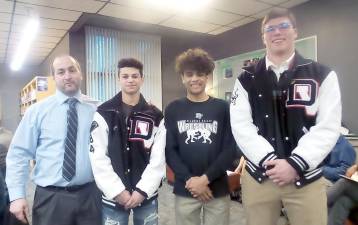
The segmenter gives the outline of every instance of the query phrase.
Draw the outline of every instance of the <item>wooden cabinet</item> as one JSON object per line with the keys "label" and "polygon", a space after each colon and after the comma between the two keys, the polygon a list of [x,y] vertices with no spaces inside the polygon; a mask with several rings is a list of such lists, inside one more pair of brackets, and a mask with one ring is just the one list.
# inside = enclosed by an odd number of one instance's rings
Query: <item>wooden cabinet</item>
{"label": "wooden cabinet", "polygon": [[56,89],[55,82],[52,77],[42,76],[35,76],[28,84],[24,86],[20,93],[20,115],[23,116],[27,108],[31,105],[46,98],[47,97],[54,94]]}

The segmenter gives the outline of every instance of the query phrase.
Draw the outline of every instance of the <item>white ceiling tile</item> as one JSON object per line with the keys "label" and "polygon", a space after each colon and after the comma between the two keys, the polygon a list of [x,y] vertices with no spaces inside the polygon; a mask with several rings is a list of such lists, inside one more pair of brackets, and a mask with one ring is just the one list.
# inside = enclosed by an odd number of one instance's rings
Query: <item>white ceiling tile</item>
{"label": "white ceiling tile", "polygon": [[60,0],[62,1],[56,0],[58,1],[50,0],[21,0],[21,2],[26,3],[34,4],[43,6],[47,6],[64,9],[74,10],[84,12],[94,13],[98,11],[105,3],[105,2],[90,0]]}
{"label": "white ceiling tile", "polygon": [[138,9],[142,9],[153,10],[163,12],[170,14],[175,14],[181,11],[180,9],[174,8],[168,5],[162,4],[161,5],[155,4],[151,4],[151,2],[147,0],[111,0],[110,2],[121,5],[122,6],[129,7],[133,7]]}
{"label": "white ceiling tile", "polygon": [[71,28],[74,22],[64,21],[55,20],[47,19],[40,19],[40,27],[48,28],[59,29],[67,30]]}
{"label": "white ceiling tile", "polygon": [[45,18],[49,18],[62,20],[71,21],[76,21],[79,17],[81,14],[81,12],[70,11],[68,10],[57,9],[41,6],[32,5],[21,3],[17,3],[16,6],[15,10],[15,14],[23,15],[25,16],[29,16],[31,12],[36,14],[40,17]]}
{"label": "white ceiling tile", "polygon": [[264,10],[256,14],[252,15],[252,17],[256,18],[261,19],[267,15],[271,10],[276,9],[285,9],[281,7],[273,7],[271,8],[270,8],[266,10]]}
{"label": "white ceiling tile", "polygon": [[[27,56],[28,59],[33,59],[31,58],[38,59],[43,58],[47,56],[49,54],[47,53],[41,53],[33,52],[29,52]],[[14,58],[12,57],[15,56],[16,50],[11,50],[11,51],[9,50],[7,54],[8,54],[8,58],[10,59]]]}
{"label": "white ceiling tile", "polygon": [[165,19],[169,17],[171,15],[164,12],[154,11],[156,10],[142,9],[129,7],[112,4],[107,4],[99,13],[99,14],[107,16],[131,20],[148,23],[155,24],[156,24]]}
{"label": "white ceiling tile", "polygon": [[32,59],[28,59],[26,62],[27,65],[37,65],[41,64],[46,57],[47,56],[41,56],[43,57]]}
{"label": "white ceiling tile", "polygon": [[[45,28],[60,29],[67,30],[72,26],[74,22],[64,21],[49,19],[40,18],[40,29],[41,27]],[[14,20],[14,24],[19,25],[24,25],[26,22],[28,18],[27,16],[17,15],[15,15]]]}
{"label": "white ceiling tile", "polygon": [[42,60],[36,61],[30,61],[26,62],[26,65],[29,66],[38,66],[39,65],[43,62],[44,58]]}
{"label": "white ceiling tile", "polygon": [[10,24],[0,23],[0,32],[3,31],[9,31],[10,29]]}
{"label": "white ceiling tile", "polygon": [[4,31],[0,31],[0,39],[7,39],[8,37],[8,32]]}
{"label": "white ceiling tile", "polygon": [[31,53],[31,57],[36,58],[46,57],[49,53],[37,52],[29,52]]}
{"label": "white ceiling tile", "polygon": [[129,6],[139,6],[139,5],[144,3],[146,1],[142,0],[111,0],[110,2],[123,5],[126,6],[126,5]]}
{"label": "white ceiling tile", "polygon": [[287,2],[280,5],[280,6],[284,7],[289,8],[293,7],[306,2],[310,0],[291,0]]}
{"label": "white ceiling tile", "polygon": [[232,27],[228,27],[222,26],[224,27],[221,27],[217,29],[210,32],[209,33],[209,34],[216,35],[220,34],[232,29]]}
{"label": "white ceiling tile", "polygon": [[0,38],[0,44],[7,44],[7,38]]}
{"label": "white ceiling tile", "polygon": [[221,27],[220,26],[202,22],[195,20],[186,18],[184,17],[176,16],[167,20],[160,24],[161,25],[174,28],[192,31],[198,32],[205,33],[209,32],[219,27]]}
{"label": "white ceiling tile", "polygon": [[[44,36],[59,37],[63,37],[64,35],[67,31],[65,30],[60,30],[49,28],[44,27],[40,26],[37,36]],[[22,32],[23,32],[24,26],[22,25],[13,25],[12,28],[12,33],[16,33],[16,34],[21,36]]]}
{"label": "white ceiling tile", "polygon": [[250,17],[246,17],[243,19],[230,24],[228,24],[228,26],[233,27],[238,27],[252,22],[258,19]]}
{"label": "white ceiling tile", "polygon": [[12,25],[12,27],[11,32],[15,35],[21,37],[22,33],[23,33],[25,28],[25,24],[20,24],[22,25],[18,24],[16,24]]}
{"label": "white ceiling tile", "polygon": [[144,0],[112,0],[109,2],[123,6],[126,6],[138,8],[149,8],[150,4],[147,4],[148,1]]}
{"label": "white ceiling tile", "polygon": [[12,1],[0,0],[0,6],[1,4],[0,11],[0,12],[4,12],[11,13],[13,9],[13,4],[14,2]]}
{"label": "white ceiling tile", "polygon": [[57,43],[41,42],[38,41],[32,44],[34,45],[31,45],[35,48],[48,48],[53,49],[57,44]]}
{"label": "white ceiling tile", "polygon": [[121,5],[122,6],[132,7],[140,9],[155,9],[159,11],[166,11],[169,13],[173,13],[177,10],[174,9],[171,9],[167,7],[164,6],[160,7],[155,7],[155,5],[154,4],[150,4],[148,0],[111,0],[110,2]]}
{"label": "white ceiling tile", "polygon": [[0,22],[2,23],[6,23],[10,24],[11,22],[11,13],[1,13],[0,11]]}
{"label": "white ceiling tile", "polygon": [[[30,54],[32,55],[34,53],[47,55],[52,49],[44,48],[38,48],[34,46],[31,46],[29,50]],[[15,45],[9,45],[8,50],[10,52],[15,52],[17,50],[17,46]]]}
{"label": "white ceiling tile", "polygon": [[47,28],[41,27],[39,31],[39,35],[42,36],[43,34],[43,36],[60,37],[62,38],[66,33],[68,31],[64,30],[60,30]]}
{"label": "white ceiling tile", "polygon": [[35,40],[33,41],[38,42],[38,41],[42,42],[55,43],[58,43],[61,39],[61,37],[57,37],[41,36],[37,36]]}
{"label": "white ceiling tile", "polygon": [[212,9],[203,9],[205,10],[201,10],[193,12],[187,12],[179,13],[178,15],[202,21],[203,22],[208,22],[213,24],[224,25],[231,23],[240,19],[244,17],[236,14],[230,13],[229,13]]}
{"label": "white ceiling tile", "polygon": [[43,55],[47,55],[51,52],[52,48],[51,50],[47,49],[35,48],[31,48],[30,50],[31,54],[34,53],[40,54]]}
{"label": "white ceiling tile", "polygon": [[287,0],[259,0],[262,2],[268,3],[269,4],[276,5],[289,1]]}
{"label": "white ceiling tile", "polygon": [[[61,38],[57,37],[38,36],[32,44],[33,47],[37,46],[38,47],[47,48],[51,48],[55,47]],[[9,46],[14,47],[14,48],[20,44],[21,38],[15,34],[11,34],[10,43],[9,41]]]}
{"label": "white ceiling tile", "polygon": [[23,33],[12,32],[10,35],[10,43],[14,42],[18,43],[21,39],[23,35],[21,34]]}
{"label": "white ceiling tile", "polygon": [[[33,66],[37,65],[41,64],[41,63],[44,59],[47,56],[42,56],[37,58],[36,56],[36,58],[27,56],[24,61],[24,65],[28,65],[26,66],[32,65],[30,66],[35,65]],[[9,63],[11,63],[12,56],[10,56],[8,55],[6,62]]]}
{"label": "white ceiling tile", "polygon": [[218,9],[239,14],[242,15],[249,16],[256,13],[268,8],[272,6],[266,3],[249,0],[218,0],[212,2],[212,8]]}
{"label": "white ceiling tile", "polygon": [[[38,48],[50,48],[50,49],[54,48],[57,44],[58,43],[50,42],[42,42],[38,40],[32,44],[31,47]],[[14,46],[18,46],[20,41],[20,39],[12,38],[11,39],[9,43],[9,46],[14,47]]]}

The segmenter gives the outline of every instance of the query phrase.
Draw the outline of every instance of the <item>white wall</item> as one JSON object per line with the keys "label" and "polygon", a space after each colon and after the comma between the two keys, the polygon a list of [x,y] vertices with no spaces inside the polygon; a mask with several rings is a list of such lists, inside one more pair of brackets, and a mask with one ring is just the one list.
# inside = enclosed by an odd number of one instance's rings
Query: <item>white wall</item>
{"label": "white wall", "polygon": [[18,72],[14,72],[9,69],[8,65],[0,64],[0,97],[2,104],[1,108],[2,112],[1,123],[0,125],[14,132],[21,118],[20,115],[20,91],[33,77],[37,75],[36,72],[37,67],[30,67],[24,68]]}
{"label": "white wall", "polygon": [[56,57],[60,55],[66,55],[70,53],[69,44],[69,34],[66,34],[59,44],[56,47],[51,53],[39,67],[39,69],[38,70],[41,76],[49,76],[51,75],[51,71],[50,69],[52,62],[54,59]]}

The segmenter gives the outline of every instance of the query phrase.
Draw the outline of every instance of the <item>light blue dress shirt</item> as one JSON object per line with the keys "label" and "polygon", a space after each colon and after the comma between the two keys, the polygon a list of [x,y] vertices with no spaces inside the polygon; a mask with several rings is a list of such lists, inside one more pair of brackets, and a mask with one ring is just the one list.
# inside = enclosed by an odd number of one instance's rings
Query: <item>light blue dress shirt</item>
{"label": "light blue dress shirt", "polygon": [[36,163],[32,175],[32,179],[35,184],[43,187],[51,185],[56,186],[68,186],[79,185],[90,182],[94,180],[89,158],[89,141],[91,124],[95,110],[95,106],[85,103],[81,98],[79,92],[75,97],[80,101],[77,105],[78,117],[78,128],[76,152],[76,174],[70,182],[66,181],[62,176],[62,169],[64,154],[64,142],[67,131],[67,116],[68,104],[64,102],[69,98],[58,90],[55,95],[49,97],[42,101],[35,104],[28,108],[16,131],[9,149],[6,161],[7,165],[6,180],[9,192],[10,201],[26,197],[25,191],[29,175],[29,160],[35,159]]}

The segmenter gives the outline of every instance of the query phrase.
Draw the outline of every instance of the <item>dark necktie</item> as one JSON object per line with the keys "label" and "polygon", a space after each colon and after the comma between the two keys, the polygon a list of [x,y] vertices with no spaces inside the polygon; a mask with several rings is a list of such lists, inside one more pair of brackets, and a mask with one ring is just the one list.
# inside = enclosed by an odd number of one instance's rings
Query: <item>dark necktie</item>
{"label": "dark necktie", "polygon": [[63,164],[62,173],[63,178],[68,181],[71,181],[74,176],[75,176],[76,170],[76,141],[77,137],[78,117],[76,107],[77,102],[79,101],[75,98],[69,98],[66,102],[68,103],[69,107],[67,113],[67,133],[65,141],[65,148]]}

